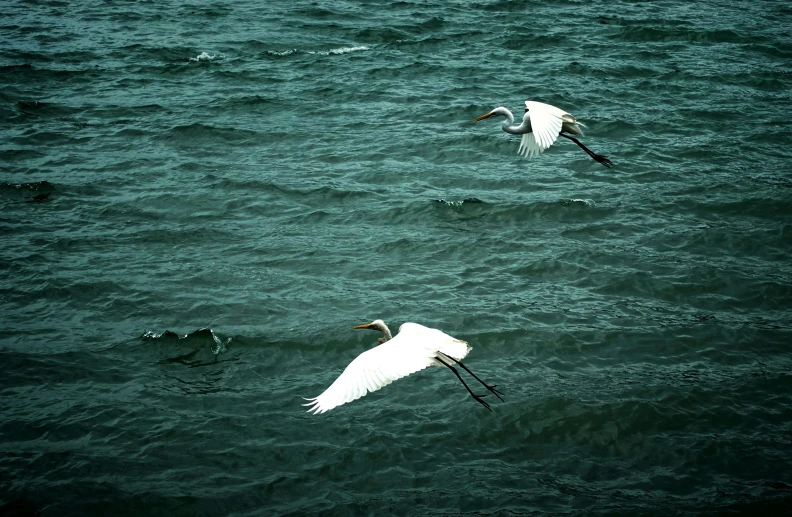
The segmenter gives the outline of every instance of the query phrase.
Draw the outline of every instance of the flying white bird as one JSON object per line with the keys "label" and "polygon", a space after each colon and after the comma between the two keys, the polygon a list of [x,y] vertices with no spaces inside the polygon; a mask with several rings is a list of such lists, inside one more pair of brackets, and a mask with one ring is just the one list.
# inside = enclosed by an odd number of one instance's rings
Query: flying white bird
{"label": "flying white bird", "polygon": [[477,395],[470,389],[454,366],[454,362],[459,365],[502,401],[502,393],[495,389],[496,385],[490,386],[485,383],[460,362],[472,349],[465,341],[459,340],[438,330],[430,328],[414,323],[405,323],[400,327],[397,336],[392,338],[389,327],[379,318],[371,323],[353,327],[357,329],[380,330],[384,335],[379,341],[379,345],[362,353],[350,363],[341,375],[318,397],[308,399],[309,412],[323,413],[343,404],[353,401],[371,392],[378,390],[396,380],[431,366],[448,367],[459,379],[474,399],[492,412],[489,404],[483,400],[484,395]]}
{"label": "flying white bird", "polygon": [[503,116],[507,118],[502,124],[502,128],[506,133],[522,135],[521,143],[518,152],[529,158],[538,155],[547,149],[556,141],[558,136],[564,137],[574,142],[596,161],[607,167],[612,167],[612,162],[605,156],[596,154],[586,147],[577,139],[566,134],[582,135],[581,127],[585,127],[583,123],[578,122],[574,116],[552,105],[533,101],[525,101],[525,112],[522,123],[514,126],[514,117],[510,110],[504,107],[497,107],[488,113],[474,119],[474,123],[493,116]]}

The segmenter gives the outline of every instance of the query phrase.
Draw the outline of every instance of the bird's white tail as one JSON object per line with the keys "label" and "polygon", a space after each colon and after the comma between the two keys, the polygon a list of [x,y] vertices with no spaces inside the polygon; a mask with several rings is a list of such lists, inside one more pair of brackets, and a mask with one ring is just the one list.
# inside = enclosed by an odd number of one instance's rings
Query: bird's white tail
{"label": "bird's white tail", "polygon": [[441,347],[438,348],[438,351],[457,360],[461,360],[467,356],[471,349],[467,342],[455,339],[450,339],[443,343]]}
{"label": "bird's white tail", "polygon": [[576,135],[583,135],[582,128],[588,127],[581,122],[577,121],[575,117],[565,113],[562,117],[562,131],[565,132]]}

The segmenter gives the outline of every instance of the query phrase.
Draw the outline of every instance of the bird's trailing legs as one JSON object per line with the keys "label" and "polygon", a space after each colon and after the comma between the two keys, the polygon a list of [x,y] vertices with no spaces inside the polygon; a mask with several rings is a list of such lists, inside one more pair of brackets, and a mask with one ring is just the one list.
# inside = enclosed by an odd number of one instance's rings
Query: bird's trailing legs
{"label": "bird's trailing legs", "polygon": [[435,359],[450,369],[458,378],[462,383],[473,398],[491,412],[492,410],[487,402],[486,402],[481,398],[487,395],[477,395],[473,392],[462,378],[456,369],[450,364],[443,361],[440,357],[436,357]]}
{"label": "bird's trailing legs", "polygon": [[447,355],[440,352],[444,357],[452,361],[460,366],[478,381],[498,398],[503,402],[505,401],[499,396],[504,394],[495,389],[498,385],[488,385],[483,381],[469,369],[461,362],[452,357]]}
{"label": "bird's trailing legs", "polygon": [[[503,394],[495,389],[496,385],[490,386],[485,383],[479,378],[462,363],[451,357],[439,352],[435,359],[450,369],[463,384],[472,397],[490,411],[492,411],[489,404],[483,400],[484,395],[476,395],[462,378],[456,369],[452,366],[451,361],[459,365],[469,373],[497,397],[502,401],[504,400],[499,396]],[[441,355],[450,362],[445,361],[439,356]]]}
{"label": "bird's trailing legs", "polygon": [[573,137],[559,132],[559,136],[564,137],[574,142],[586,152],[591,157],[596,161],[600,163],[606,167],[610,168],[613,164],[606,156],[596,154],[592,151],[583,145],[580,141]]}

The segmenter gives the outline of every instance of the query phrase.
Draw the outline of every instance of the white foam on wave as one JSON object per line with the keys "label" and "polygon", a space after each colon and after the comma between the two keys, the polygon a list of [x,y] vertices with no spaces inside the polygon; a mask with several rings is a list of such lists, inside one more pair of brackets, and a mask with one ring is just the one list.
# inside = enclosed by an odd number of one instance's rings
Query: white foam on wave
{"label": "white foam on wave", "polygon": [[203,52],[197,56],[193,58],[189,58],[189,60],[194,62],[207,61],[211,61],[215,59],[225,57],[221,54],[216,55],[212,55],[206,52]]}
{"label": "white foam on wave", "polygon": [[449,201],[444,199],[437,199],[436,202],[445,205],[453,207],[459,207],[463,205],[464,201],[464,200]]}
{"label": "white foam on wave", "polygon": [[203,334],[208,331],[215,344],[212,348],[212,353],[215,355],[227,351],[227,345],[234,339],[230,337],[224,341],[209,327],[204,327],[194,332],[185,334],[183,336],[171,331],[167,330],[163,332],[151,331],[147,331],[141,336],[146,339],[159,339],[163,337],[170,336],[178,338],[180,340],[185,339],[191,336],[197,336]]}
{"label": "white foam on wave", "polygon": [[365,46],[356,46],[354,47],[342,47],[333,49],[326,51],[309,51],[308,54],[329,55],[339,55],[348,53],[353,52],[369,50],[369,47]]}
{"label": "white foam on wave", "polygon": [[353,52],[369,50],[369,47],[365,46],[356,46],[354,47],[341,47],[324,51],[302,51],[298,49],[291,49],[280,51],[267,51],[267,54],[280,57],[299,53],[303,53],[311,55],[320,55],[324,56],[335,55],[339,55]]}
{"label": "white foam on wave", "polygon": [[212,337],[216,345],[212,350],[213,355],[217,355],[221,352],[227,351],[226,344],[231,342],[232,338],[230,337],[224,342],[214,333],[212,329],[209,329]]}
{"label": "white foam on wave", "polygon": [[440,199],[436,199],[435,202],[445,205],[453,207],[460,207],[466,204],[470,205],[471,204],[475,204],[484,203],[480,199],[472,197],[467,198],[460,200],[450,201],[442,198]]}
{"label": "white foam on wave", "polygon": [[287,56],[298,52],[298,50],[296,49],[288,49],[290,50],[280,51],[267,51],[268,54],[276,56]]}
{"label": "white foam on wave", "polygon": [[596,204],[594,200],[590,199],[582,199],[578,198],[569,200],[573,203],[581,203],[587,206],[591,207],[596,206]]}
{"label": "white foam on wave", "polygon": [[317,52],[322,55],[337,55],[360,51],[364,51],[369,49],[369,47],[363,46],[358,46],[354,47],[344,47],[328,50],[330,51]]}

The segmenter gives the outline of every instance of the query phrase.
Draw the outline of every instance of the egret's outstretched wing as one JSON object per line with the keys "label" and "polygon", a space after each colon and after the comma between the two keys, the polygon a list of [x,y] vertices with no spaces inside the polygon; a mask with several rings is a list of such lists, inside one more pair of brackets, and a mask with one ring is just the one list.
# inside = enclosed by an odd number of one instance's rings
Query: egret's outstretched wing
{"label": "egret's outstretched wing", "polygon": [[524,117],[528,117],[530,121],[532,132],[523,134],[518,152],[529,158],[538,155],[551,146],[557,139],[562,128],[563,116],[568,114],[562,110],[548,104],[532,101],[525,101],[527,111]]}
{"label": "egret's outstretched wing", "polygon": [[466,356],[470,349],[466,342],[454,338],[438,330],[413,323],[406,323],[401,326],[398,336],[361,354],[349,364],[342,374],[319,396],[308,400],[309,412],[323,413],[343,404],[353,401],[371,392],[378,390],[396,380],[433,365],[441,366],[434,359],[438,351],[459,360]]}

